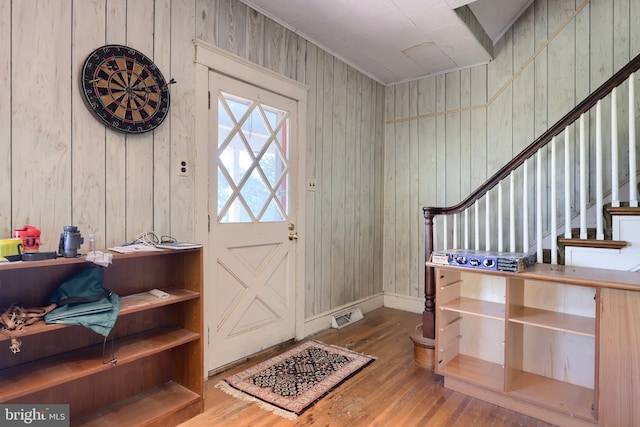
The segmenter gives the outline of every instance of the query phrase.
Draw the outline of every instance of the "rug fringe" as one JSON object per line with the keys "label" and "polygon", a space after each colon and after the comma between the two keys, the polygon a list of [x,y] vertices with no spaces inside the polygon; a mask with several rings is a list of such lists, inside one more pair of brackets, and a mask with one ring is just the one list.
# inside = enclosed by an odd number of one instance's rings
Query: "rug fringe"
{"label": "rug fringe", "polygon": [[215,387],[235,398],[248,402],[255,403],[262,409],[273,413],[283,418],[295,421],[298,418],[296,414],[282,409],[249,395],[232,387],[224,381],[220,381]]}

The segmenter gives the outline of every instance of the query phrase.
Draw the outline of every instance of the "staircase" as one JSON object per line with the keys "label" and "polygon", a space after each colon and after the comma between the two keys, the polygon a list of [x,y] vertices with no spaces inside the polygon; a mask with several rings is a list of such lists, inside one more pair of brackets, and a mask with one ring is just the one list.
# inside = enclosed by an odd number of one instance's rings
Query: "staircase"
{"label": "staircase", "polygon": [[[640,98],[636,92],[636,72],[640,67],[640,55],[638,55],[460,203],[449,207],[424,207],[425,227],[425,256],[428,261],[433,250],[464,249],[535,253],[539,262],[640,271],[640,209],[638,205],[638,167],[636,159],[636,100]],[[435,281],[433,267],[425,266],[425,304],[422,333],[425,339],[435,339]]]}

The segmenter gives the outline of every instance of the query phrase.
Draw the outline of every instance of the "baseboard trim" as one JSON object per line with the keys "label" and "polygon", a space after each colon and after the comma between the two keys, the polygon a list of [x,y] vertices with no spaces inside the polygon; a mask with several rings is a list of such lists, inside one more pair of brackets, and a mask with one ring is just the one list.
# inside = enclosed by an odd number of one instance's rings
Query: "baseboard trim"
{"label": "baseboard trim", "polygon": [[414,297],[403,295],[385,292],[384,295],[384,307],[392,308],[415,313],[422,313],[424,310],[424,306],[425,302],[424,298]]}
{"label": "baseboard trim", "polygon": [[304,320],[304,335],[309,336],[318,332],[331,328],[332,322],[332,316],[339,313],[358,306],[364,314],[384,306],[384,296],[383,292],[370,297],[364,298],[312,317]]}

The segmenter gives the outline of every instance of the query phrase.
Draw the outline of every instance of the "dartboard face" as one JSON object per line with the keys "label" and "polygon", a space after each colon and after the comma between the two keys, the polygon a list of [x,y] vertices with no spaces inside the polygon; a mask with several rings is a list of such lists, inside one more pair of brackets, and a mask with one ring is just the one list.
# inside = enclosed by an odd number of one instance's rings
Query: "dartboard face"
{"label": "dartboard face", "polygon": [[95,50],[87,58],[83,66],[81,78],[82,91],[87,105],[104,124],[119,131],[136,134],[151,131],[160,125],[168,115],[170,100],[168,86],[161,72],[149,58],[137,50],[122,45],[106,45]]}

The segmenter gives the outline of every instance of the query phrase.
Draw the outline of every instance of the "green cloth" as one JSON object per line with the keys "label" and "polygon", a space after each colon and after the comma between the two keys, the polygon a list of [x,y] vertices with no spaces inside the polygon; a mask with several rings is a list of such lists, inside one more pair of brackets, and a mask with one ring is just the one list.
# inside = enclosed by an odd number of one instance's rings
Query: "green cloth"
{"label": "green cloth", "polygon": [[104,279],[103,267],[92,265],[76,273],[62,283],[49,297],[49,304],[54,303],[59,306],[44,316],[45,323],[50,324],[57,323],[84,326],[103,336],[108,336],[116,322],[120,307],[120,297],[116,294],[104,289],[103,285]]}

